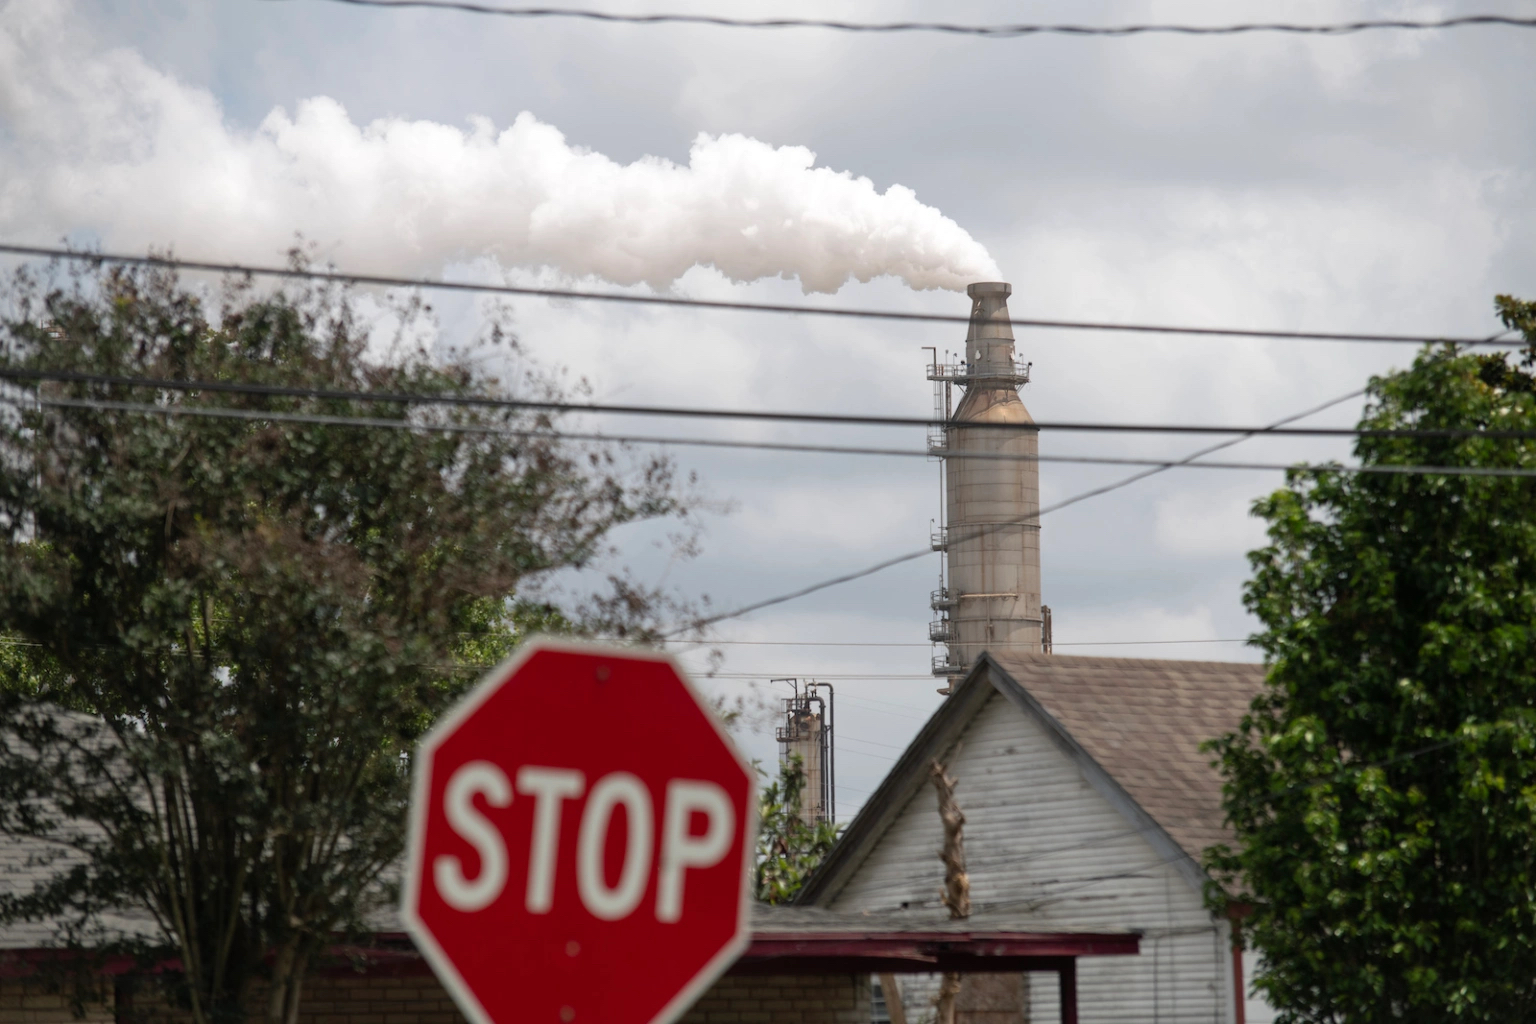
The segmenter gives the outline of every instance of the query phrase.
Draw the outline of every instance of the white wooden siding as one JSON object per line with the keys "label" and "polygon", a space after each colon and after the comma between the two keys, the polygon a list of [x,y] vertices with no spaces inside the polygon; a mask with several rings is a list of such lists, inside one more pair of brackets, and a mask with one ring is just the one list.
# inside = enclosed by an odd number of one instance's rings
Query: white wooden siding
{"label": "white wooden siding", "polygon": [[[1227,928],[1204,908],[1201,895],[1084,777],[1078,767],[1035,720],[995,693],[967,727],[949,761],[949,771],[957,780],[956,796],[966,816],[965,840],[974,914],[986,914],[989,926],[1042,930],[1137,930],[1143,933],[1140,956],[1084,958],[1079,961],[1079,1007],[1082,1024],[1225,1024],[1233,1019],[1231,959]],[[831,904],[838,911],[938,907],[944,871],[938,857],[942,839],[934,790],[923,786]],[[1031,1021],[1056,1021],[1054,985],[1036,984],[1031,999]]]}

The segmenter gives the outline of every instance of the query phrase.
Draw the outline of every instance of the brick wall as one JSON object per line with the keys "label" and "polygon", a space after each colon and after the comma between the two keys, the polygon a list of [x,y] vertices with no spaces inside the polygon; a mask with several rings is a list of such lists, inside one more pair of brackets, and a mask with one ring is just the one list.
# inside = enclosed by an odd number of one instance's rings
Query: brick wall
{"label": "brick wall", "polygon": [[[866,975],[726,977],[708,991],[682,1019],[683,1024],[869,1024],[871,1017],[870,978]],[[312,976],[306,980],[298,1024],[465,1024],[465,1020],[435,978],[425,975],[400,977]],[[21,980],[0,980],[0,1024],[77,1024],[66,996]],[[155,1010],[145,1004],[153,997],[141,990],[131,1017],[146,1024],[184,1024],[185,1014]],[[113,1024],[115,1007],[110,983],[105,983],[99,999],[86,1006],[85,1024]],[[260,1024],[264,1010],[264,993],[259,987],[252,997],[252,1024]]]}
{"label": "brick wall", "polygon": [[[467,1024],[441,985],[430,975],[403,977],[328,976],[320,975],[306,979],[298,1024]],[[0,1024],[77,1024],[65,995],[51,994],[39,983],[0,979]],[[153,985],[140,986],[131,1007],[116,1007],[111,982],[106,982],[98,1000],[88,1004],[84,1024],[113,1024],[120,1009],[125,1020],[137,1024],[189,1024],[191,1015],[161,1003]],[[261,1024],[264,1018],[266,991],[258,984],[252,994],[249,1013],[252,1024]]]}
{"label": "brick wall", "polygon": [[[403,977],[323,976],[306,978],[300,1004],[299,1024],[465,1024],[465,1020],[437,980],[429,975]],[[254,1001],[258,1021],[264,1005],[265,992],[260,992]]]}
{"label": "brick wall", "polygon": [[[79,1019],[73,1013],[68,995],[57,991],[50,991],[50,986],[20,979],[0,979],[0,1024],[74,1024]],[[86,1004],[84,1021],[94,1024],[111,1024],[113,1017],[113,1005],[110,997],[111,989],[108,983]]]}
{"label": "brick wall", "polygon": [[682,1024],[869,1024],[871,1017],[871,987],[868,975],[726,977],[717,982],[682,1019]]}

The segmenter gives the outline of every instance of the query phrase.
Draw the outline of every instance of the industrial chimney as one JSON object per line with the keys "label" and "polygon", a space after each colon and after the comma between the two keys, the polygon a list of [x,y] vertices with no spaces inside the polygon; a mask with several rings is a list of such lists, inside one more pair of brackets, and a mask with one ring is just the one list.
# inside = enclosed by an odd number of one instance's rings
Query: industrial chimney
{"label": "industrial chimney", "polygon": [[798,678],[772,679],[771,682],[791,685],[793,696],[786,699],[784,724],[775,731],[780,747],[780,762],[784,765],[796,760],[803,775],[803,786],[794,816],[804,823],[814,824],[835,821],[834,716],[834,692],[831,684],[811,680],[802,684]]}
{"label": "industrial chimney", "polygon": [[[1029,380],[1029,364],[1017,363],[1008,307],[1009,283],[974,283],[967,288],[972,304],[963,362],[940,361],[936,353],[928,375],[933,382],[941,427],[929,436],[930,451],[943,460],[943,519],[932,539],[934,548],[945,553],[944,575],[931,603],[938,616],[930,627],[930,639],[943,647],[933,658],[933,674],[948,678],[945,694],[984,650],[1040,651],[1049,638],[1044,635],[1039,542],[1038,434],[1017,390]],[[953,388],[965,389],[957,408],[953,403]]]}

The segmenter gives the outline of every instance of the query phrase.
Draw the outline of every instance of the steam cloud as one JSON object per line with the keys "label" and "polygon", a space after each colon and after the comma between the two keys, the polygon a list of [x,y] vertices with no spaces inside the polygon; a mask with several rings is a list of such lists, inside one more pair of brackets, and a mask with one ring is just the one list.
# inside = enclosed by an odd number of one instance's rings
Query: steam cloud
{"label": "steam cloud", "polygon": [[916,289],[956,289],[999,272],[985,249],[957,224],[898,184],[880,193],[869,179],[815,165],[815,154],[802,146],[775,147],[742,135],[697,136],[686,166],[650,156],[626,165],[569,144],[558,130],[525,112],[500,132],[485,118],[471,119],[469,129],[392,118],[356,125],[339,103],[324,96],[301,101],[292,115],[275,108],[253,133],[230,128],[215,97],[152,67],[135,50],[98,50],[82,33],[67,0],[17,0],[0,7],[0,233],[10,241],[51,242],[68,232],[90,232],[108,249],[173,246],[183,254],[271,263],[302,233],[342,268],[431,273],[450,261],[492,256],[503,266],[552,267],[567,275],[665,288],[695,264],[709,265],[735,281],[797,276],[806,291],[831,292],[849,281],[894,274]]}

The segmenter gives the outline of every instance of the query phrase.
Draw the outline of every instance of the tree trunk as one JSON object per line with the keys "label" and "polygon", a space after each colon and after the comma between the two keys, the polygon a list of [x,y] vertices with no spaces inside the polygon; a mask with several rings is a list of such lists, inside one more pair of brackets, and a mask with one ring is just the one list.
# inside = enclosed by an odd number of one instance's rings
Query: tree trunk
{"label": "tree trunk", "polygon": [[937,1024],[955,1024],[955,1014],[957,998],[961,989],[961,974],[954,972],[945,972],[942,977],[942,981],[935,1004],[937,1013]]}
{"label": "tree trunk", "polygon": [[947,775],[946,767],[934,759],[930,772],[938,796],[939,810],[944,832],[944,844],[941,855],[945,868],[945,888],[942,901],[949,908],[951,919],[968,919],[970,912],[969,882],[966,865],[963,838],[963,828],[966,819],[954,797],[956,780]]}
{"label": "tree trunk", "polygon": [[[953,920],[969,918],[971,906],[963,840],[964,815],[954,797],[956,780],[947,774],[946,766],[936,759],[931,762],[930,774],[938,795],[939,811],[944,833],[944,841],[941,858],[945,866],[945,887],[942,898]],[[960,992],[962,976],[955,972],[945,972],[936,1001],[937,1024],[955,1024],[956,1001]]]}
{"label": "tree trunk", "polygon": [[274,954],[265,1017],[266,1024],[297,1024],[303,982],[309,957],[300,951],[299,943],[295,941],[278,948]]}

